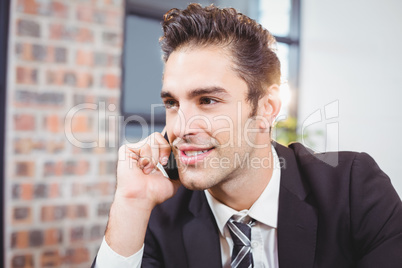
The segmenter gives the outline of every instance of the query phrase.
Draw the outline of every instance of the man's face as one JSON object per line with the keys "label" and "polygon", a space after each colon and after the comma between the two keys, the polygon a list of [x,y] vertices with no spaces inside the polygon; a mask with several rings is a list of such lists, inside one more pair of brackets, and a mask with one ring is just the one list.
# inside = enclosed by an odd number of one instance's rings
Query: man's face
{"label": "man's face", "polygon": [[[218,187],[228,182],[234,183],[239,177],[244,179],[248,172],[247,163],[242,162],[261,156],[261,150],[254,147],[266,143],[270,143],[266,133],[261,133],[257,128],[258,120],[249,118],[251,110],[251,104],[246,99],[248,88],[246,82],[237,75],[233,69],[231,60],[220,47],[207,47],[205,48],[186,48],[173,52],[166,63],[163,81],[163,87],[161,95],[166,107],[166,127],[169,139],[172,144],[172,149],[178,163],[180,179],[183,185],[190,189],[198,190]],[[248,132],[244,129],[254,129]]]}

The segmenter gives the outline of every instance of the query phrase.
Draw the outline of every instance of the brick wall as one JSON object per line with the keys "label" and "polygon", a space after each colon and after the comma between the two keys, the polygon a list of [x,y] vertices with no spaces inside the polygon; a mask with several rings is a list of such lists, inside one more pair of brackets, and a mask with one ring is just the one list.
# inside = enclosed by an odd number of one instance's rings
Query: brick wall
{"label": "brick wall", "polygon": [[8,80],[6,151],[6,202],[5,229],[6,267],[20,268],[33,267],[89,267],[102,239],[114,191],[118,120],[120,89],[120,63],[122,40],[123,0],[13,0],[11,5]]}

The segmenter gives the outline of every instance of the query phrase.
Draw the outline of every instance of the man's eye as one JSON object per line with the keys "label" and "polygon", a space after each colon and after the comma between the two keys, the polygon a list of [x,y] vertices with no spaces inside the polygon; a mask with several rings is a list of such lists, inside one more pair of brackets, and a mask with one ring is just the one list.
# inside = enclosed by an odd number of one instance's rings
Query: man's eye
{"label": "man's eye", "polygon": [[203,105],[207,104],[205,105],[214,104],[218,102],[218,101],[214,99],[205,97],[200,99],[200,104],[205,104]]}
{"label": "man's eye", "polygon": [[178,106],[177,102],[174,100],[165,100],[164,103],[166,109],[169,109],[174,108]]}

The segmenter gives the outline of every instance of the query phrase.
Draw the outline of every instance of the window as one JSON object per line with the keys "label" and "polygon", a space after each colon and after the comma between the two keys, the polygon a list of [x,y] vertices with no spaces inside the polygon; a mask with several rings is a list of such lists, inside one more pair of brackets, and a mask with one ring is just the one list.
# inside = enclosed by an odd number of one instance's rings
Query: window
{"label": "window", "polygon": [[259,4],[258,21],[276,37],[277,43],[277,53],[281,63],[282,83],[281,87],[282,109],[280,114],[277,119],[282,120],[286,119],[288,116],[295,117],[297,116],[297,97],[298,79],[299,57],[299,34],[300,0],[259,0]]}

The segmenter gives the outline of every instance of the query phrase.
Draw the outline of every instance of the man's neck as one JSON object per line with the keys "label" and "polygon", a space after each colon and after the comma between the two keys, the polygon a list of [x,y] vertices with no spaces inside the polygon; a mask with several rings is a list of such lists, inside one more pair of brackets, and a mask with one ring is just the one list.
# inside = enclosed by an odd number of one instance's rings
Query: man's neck
{"label": "man's neck", "polygon": [[238,174],[234,177],[229,178],[220,184],[209,189],[208,190],[213,197],[222,203],[238,211],[250,208],[260,196],[270,181],[273,172],[274,158],[270,147],[268,152],[265,156],[270,158],[270,165],[263,165],[259,168],[254,168],[250,166],[248,168],[244,168],[242,174]]}

